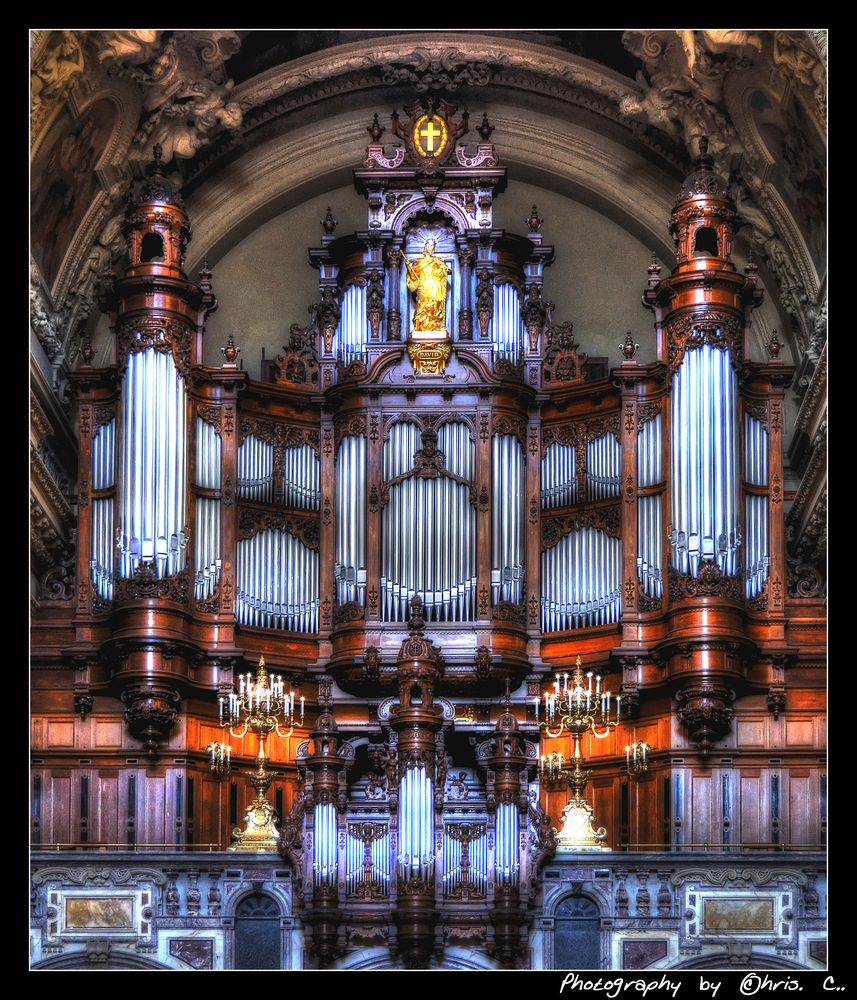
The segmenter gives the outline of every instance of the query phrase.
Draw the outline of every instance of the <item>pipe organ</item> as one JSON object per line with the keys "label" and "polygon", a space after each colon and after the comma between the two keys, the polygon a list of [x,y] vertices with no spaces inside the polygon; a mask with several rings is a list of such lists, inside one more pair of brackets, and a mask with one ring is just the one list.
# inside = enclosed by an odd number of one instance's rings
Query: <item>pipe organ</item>
{"label": "pipe organ", "polygon": [[[220,737],[216,707],[233,689],[233,678],[262,654],[308,704],[307,727],[284,744],[275,782],[284,839],[316,964],[336,963],[347,945],[343,927],[388,928],[406,965],[425,967],[443,939],[466,941],[477,923],[498,961],[513,968],[527,951],[528,899],[537,897],[541,866],[555,848],[550,825],[569,798],[562,780],[541,780],[539,699],[580,656],[627,713],[619,722],[647,740],[652,781],[638,782],[631,800],[620,737],[582,742],[595,779],[588,792],[614,846],[683,850],[691,843],[736,844],[773,836],[758,817],[703,791],[700,774],[716,743],[729,752],[716,766],[732,796],[767,772],[756,754],[742,778],[734,717],[761,718],[744,696],[783,691],[785,665],[797,662],[781,519],[783,395],[792,370],[776,357],[752,361],[747,330],[763,294],[753,265],[740,276],[729,258],[735,213],[711,158],[701,151],[671,219],[678,265],[668,278],[653,261],[642,301],[655,315],[659,360],[639,365],[630,349],[606,377],[595,378],[570,323],[555,324],[542,287],[555,250],[543,240],[535,206],[522,236],[493,227],[492,205],[507,183],[486,120],[469,146],[467,115],[435,97],[391,122],[398,145],[383,145],[378,121],[354,183],[369,205],[367,230],[336,237],[331,213],[309,258],[320,277],[308,327],[293,326],[269,383],[254,381],[230,359],[219,368],[201,364],[205,319],[216,306],[207,263],[193,285],[182,270],[190,223],[158,156],[134,192],[126,224],[131,264],[101,297],[116,334],[115,364],[100,371],[84,364],[76,378],[80,402],[80,548],[74,616],[77,693],[122,699],[129,731],[150,753],[147,768],[132,775],[142,788],[191,731],[174,766],[191,799],[197,842],[227,839],[247,780],[209,775],[204,743]],[[139,245],[150,231],[163,235],[165,259],[140,261]],[[716,252],[693,232],[704,223],[718,234]],[[805,762],[792,781],[816,781],[820,767]],[[254,748],[235,740],[231,758],[248,764]],[[801,837],[817,837],[819,819],[802,816]],[[161,838],[185,834],[162,819]],[[42,825],[44,843],[60,831]]]}

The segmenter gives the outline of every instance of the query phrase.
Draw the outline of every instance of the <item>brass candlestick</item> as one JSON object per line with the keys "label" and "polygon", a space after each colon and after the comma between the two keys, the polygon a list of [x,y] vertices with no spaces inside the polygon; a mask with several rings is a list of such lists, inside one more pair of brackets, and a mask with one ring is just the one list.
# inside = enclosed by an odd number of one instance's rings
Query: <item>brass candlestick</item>
{"label": "brass candlestick", "polygon": [[[285,739],[294,732],[294,691],[286,694],[281,676],[269,677],[262,657],[256,678],[249,674],[239,676],[239,691],[230,693],[227,698],[220,698],[220,722],[235,738],[242,738],[249,730],[256,734],[258,741],[257,766],[255,772],[247,772],[256,795],[245,813],[246,830],[233,829],[234,842],[228,851],[245,851],[268,852],[276,850],[279,835],[275,825],[276,812],[265,796],[275,775],[265,767],[268,760],[267,741],[272,732]],[[304,701],[301,697],[300,703],[301,724],[303,721]],[[281,728],[281,722],[289,727],[285,730]]]}

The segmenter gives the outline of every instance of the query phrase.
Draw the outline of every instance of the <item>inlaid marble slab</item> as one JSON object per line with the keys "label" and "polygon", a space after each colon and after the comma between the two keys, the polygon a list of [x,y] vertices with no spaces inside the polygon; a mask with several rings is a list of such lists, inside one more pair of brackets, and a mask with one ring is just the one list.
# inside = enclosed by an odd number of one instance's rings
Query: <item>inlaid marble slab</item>
{"label": "inlaid marble slab", "polygon": [[65,927],[73,930],[92,929],[133,929],[133,897],[108,897],[96,896],[90,897],[76,896],[65,898]]}

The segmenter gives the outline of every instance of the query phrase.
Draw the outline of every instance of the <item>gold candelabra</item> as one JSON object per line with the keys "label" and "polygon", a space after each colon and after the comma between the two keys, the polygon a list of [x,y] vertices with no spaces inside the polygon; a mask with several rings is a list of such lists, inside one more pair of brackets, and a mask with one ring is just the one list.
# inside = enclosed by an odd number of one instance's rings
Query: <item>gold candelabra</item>
{"label": "gold candelabra", "polygon": [[[260,658],[258,671],[255,679],[250,673],[239,675],[239,689],[219,699],[220,724],[235,738],[243,738],[249,730],[258,738],[257,768],[247,773],[257,794],[245,813],[246,830],[233,829],[234,842],[227,850],[267,852],[276,850],[279,836],[275,823],[277,817],[274,809],[265,796],[275,774],[266,768],[268,738],[273,732],[284,739],[293,733],[295,721],[295,691],[286,694],[282,676],[269,676],[265,666],[264,658]],[[304,717],[304,697],[299,700],[301,725]],[[212,769],[216,769],[217,757],[215,752],[212,762]]]}
{"label": "gold candelabra", "polygon": [[585,761],[580,748],[583,735],[590,731],[595,738],[602,739],[618,726],[621,707],[621,695],[616,698],[614,707],[611,691],[601,690],[601,678],[590,671],[584,674],[579,656],[569,682],[569,673],[558,674],[554,682],[554,692],[545,692],[545,718],[540,724],[548,738],[557,738],[567,731],[572,737],[573,751],[569,762],[570,768],[566,770],[559,764],[555,776],[553,766],[546,777],[565,776],[572,791],[572,797],[562,811],[563,825],[557,836],[557,846],[560,851],[605,850],[606,829],[594,829],[594,810],[585,801],[583,793],[592,771],[584,768]]}
{"label": "gold candelabra", "polygon": [[219,775],[224,775],[230,773],[231,769],[231,745],[223,743],[210,743],[205,749],[210,755],[210,767],[213,772]]}

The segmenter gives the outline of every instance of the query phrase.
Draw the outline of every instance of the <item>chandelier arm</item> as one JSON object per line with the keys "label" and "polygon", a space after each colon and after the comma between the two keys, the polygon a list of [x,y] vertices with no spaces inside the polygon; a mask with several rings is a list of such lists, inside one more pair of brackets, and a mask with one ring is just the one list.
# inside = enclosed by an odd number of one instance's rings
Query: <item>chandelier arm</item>
{"label": "chandelier arm", "polygon": [[246,734],[248,730],[249,724],[249,718],[248,718],[239,732],[236,732],[232,726],[227,727],[230,734],[235,738],[239,739],[243,738]]}
{"label": "chandelier arm", "polygon": [[293,725],[285,732],[280,729],[279,722],[275,720],[275,731],[279,737],[286,738],[292,735],[294,731],[294,727]]}
{"label": "chandelier arm", "polygon": [[595,729],[596,723],[593,722],[590,727],[590,730],[593,736],[597,739],[603,739],[607,737],[610,733],[611,729],[607,728],[604,732],[599,734]]}
{"label": "chandelier arm", "polygon": [[545,735],[551,738],[557,738],[562,735],[563,731],[563,727],[561,723],[556,732],[552,732],[547,724],[544,724]]}

